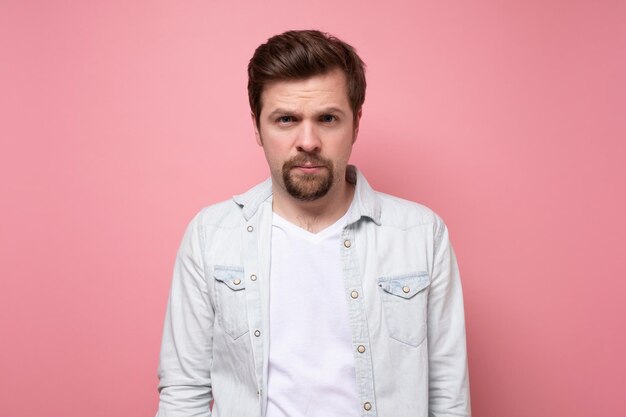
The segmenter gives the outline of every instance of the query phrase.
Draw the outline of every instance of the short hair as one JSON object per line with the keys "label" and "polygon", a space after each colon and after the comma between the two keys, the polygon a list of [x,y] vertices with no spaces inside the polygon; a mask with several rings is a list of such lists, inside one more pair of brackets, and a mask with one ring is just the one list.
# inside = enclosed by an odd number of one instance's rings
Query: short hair
{"label": "short hair", "polygon": [[342,70],[346,77],[348,97],[355,121],[364,102],[366,86],[365,73],[365,65],[352,46],[329,34],[314,30],[301,30],[297,31],[288,31],[272,37],[256,49],[248,65],[248,93],[250,106],[259,126],[262,104],[261,95],[266,84],[275,81],[305,79],[314,76],[324,74],[336,69]]}

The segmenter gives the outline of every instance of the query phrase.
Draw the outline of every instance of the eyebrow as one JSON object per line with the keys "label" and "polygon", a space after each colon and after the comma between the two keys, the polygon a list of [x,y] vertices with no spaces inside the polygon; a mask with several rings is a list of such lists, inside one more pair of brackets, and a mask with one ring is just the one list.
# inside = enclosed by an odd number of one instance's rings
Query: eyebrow
{"label": "eyebrow", "polygon": [[281,108],[277,108],[268,114],[267,117],[272,118],[275,116],[287,114],[292,114],[297,113],[294,111]]}

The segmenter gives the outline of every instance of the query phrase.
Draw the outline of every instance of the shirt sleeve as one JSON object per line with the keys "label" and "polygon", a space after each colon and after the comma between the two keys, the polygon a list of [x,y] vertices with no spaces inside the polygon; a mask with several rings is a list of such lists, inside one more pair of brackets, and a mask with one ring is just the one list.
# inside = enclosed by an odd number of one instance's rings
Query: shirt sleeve
{"label": "shirt sleeve", "polygon": [[158,373],[159,381],[159,406],[157,417],[207,417],[211,415],[210,404],[212,397],[211,381],[212,343],[214,311],[210,303],[203,259],[204,238],[198,214],[190,223],[185,233],[177,255],[164,325]]}
{"label": "shirt sleeve", "polygon": [[429,417],[467,417],[471,415],[464,312],[462,289],[459,271],[454,252],[450,243],[447,228],[439,218],[435,228],[433,271],[428,303],[428,343],[429,365]]}

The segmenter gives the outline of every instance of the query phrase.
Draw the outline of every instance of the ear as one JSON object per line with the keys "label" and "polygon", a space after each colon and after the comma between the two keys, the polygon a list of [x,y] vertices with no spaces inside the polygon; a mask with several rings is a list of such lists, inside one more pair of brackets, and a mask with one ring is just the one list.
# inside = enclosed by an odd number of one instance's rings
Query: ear
{"label": "ear", "polygon": [[353,140],[352,139],[353,144],[355,143],[358,135],[361,117],[362,117],[362,108],[357,112],[357,116],[354,121],[354,125]]}
{"label": "ear", "polygon": [[263,146],[262,139],[259,130],[259,128],[255,114],[252,112],[250,113],[253,126],[253,128],[255,133],[256,141],[259,146]]}

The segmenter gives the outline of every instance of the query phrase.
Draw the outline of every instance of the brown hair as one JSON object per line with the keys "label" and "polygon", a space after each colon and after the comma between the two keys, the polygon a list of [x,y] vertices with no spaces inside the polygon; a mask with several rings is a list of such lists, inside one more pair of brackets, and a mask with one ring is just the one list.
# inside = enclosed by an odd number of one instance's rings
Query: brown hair
{"label": "brown hair", "polygon": [[316,30],[303,30],[301,31],[288,31],[272,37],[265,43],[258,47],[248,65],[248,93],[250,106],[258,126],[262,106],[261,97],[265,85],[271,81],[303,79],[326,73],[337,68],[342,70],[346,76],[348,97],[355,121],[365,99],[366,82],[364,73],[365,65],[353,47],[333,36]]}

